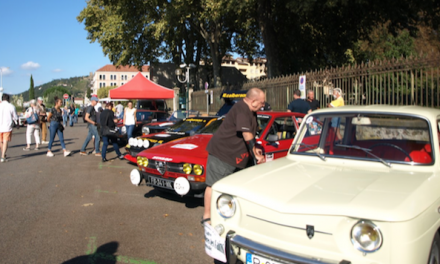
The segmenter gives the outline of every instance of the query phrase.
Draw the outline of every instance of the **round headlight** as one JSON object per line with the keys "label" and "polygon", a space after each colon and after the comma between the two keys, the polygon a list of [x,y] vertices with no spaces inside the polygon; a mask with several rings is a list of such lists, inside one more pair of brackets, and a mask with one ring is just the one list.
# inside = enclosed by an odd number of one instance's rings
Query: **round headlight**
{"label": "round headlight", "polygon": [[144,158],[142,165],[145,167],[147,167],[149,162],[148,158]]}
{"label": "round headlight", "polygon": [[143,146],[144,148],[148,148],[150,144],[149,140],[144,140],[143,142]]}
{"label": "round headlight", "polygon": [[183,172],[186,174],[190,174],[192,170],[192,168],[191,164],[185,163],[183,165]]}
{"label": "round headlight", "polygon": [[137,138],[137,145],[138,147],[142,147],[143,145],[143,140],[139,138],[138,140]]}
{"label": "round headlight", "polygon": [[361,220],[354,225],[351,231],[351,240],[355,248],[362,252],[367,253],[373,252],[377,250],[381,247],[383,239],[382,234],[379,228],[375,224],[370,221],[366,220]]}
{"label": "round headlight", "polygon": [[146,135],[150,133],[150,129],[148,127],[144,126],[143,128],[142,126],[142,132],[145,136]]}
{"label": "round headlight", "polygon": [[121,131],[122,135],[125,135],[126,133],[126,127],[124,126],[122,126]]}
{"label": "round headlight", "polygon": [[221,216],[225,218],[229,218],[235,215],[236,208],[236,204],[235,200],[232,196],[224,194],[222,194],[217,200],[216,207],[217,205],[217,210]]}
{"label": "round headlight", "polygon": [[198,175],[198,176],[203,174],[203,167],[201,165],[197,164],[195,165],[194,166],[193,170],[196,175]]}
{"label": "round headlight", "polygon": [[131,146],[136,147],[137,147],[138,143],[137,145],[138,142],[137,139],[134,138],[133,137]]}
{"label": "round headlight", "polygon": [[128,141],[128,143],[131,147],[132,146],[134,142],[133,143],[134,138],[130,138]]}
{"label": "round headlight", "polygon": [[141,156],[137,156],[137,163],[138,165],[142,165],[143,158]]}

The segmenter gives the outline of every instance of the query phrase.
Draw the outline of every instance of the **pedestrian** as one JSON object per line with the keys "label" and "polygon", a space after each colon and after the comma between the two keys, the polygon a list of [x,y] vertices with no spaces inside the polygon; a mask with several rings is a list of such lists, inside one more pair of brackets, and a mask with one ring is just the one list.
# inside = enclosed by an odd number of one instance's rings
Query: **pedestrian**
{"label": "pedestrian", "polygon": [[125,124],[127,136],[127,140],[133,137],[133,132],[136,125],[137,120],[136,115],[136,109],[133,108],[133,102],[131,101],[129,101],[127,105],[127,109],[126,107],[124,111],[123,122],[124,126]]}
{"label": "pedestrian", "polygon": [[[40,122],[39,118],[37,118],[35,122],[31,124],[28,121],[27,125],[26,136],[26,140],[27,146],[22,150],[27,151],[31,150],[30,149],[31,141],[32,134],[33,134],[35,138],[35,142],[36,146],[35,145],[35,150],[39,150],[40,138]],[[36,104],[36,100],[32,99],[30,102],[30,106],[26,111],[24,117],[28,119],[29,118],[31,118],[36,113],[38,117],[39,116],[39,109]]]}
{"label": "pedestrian", "polygon": [[12,137],[12,131],[14,124],[19,130],[18,121],[18,117],[16,111],[15,106],[9,103],[10,98],[8,94],[3,93],[2,97],[2,101],[0,104],[0,135],[1,155],[0,162],[6,162],[6,153],[8,146],[8,142],[10,142]]}
{"label": "pedestrian", "polygon": [[120,101],[118,101],[118,103],[115,108],[115,114],[118,119],[122,119],[123,117],[124,108]]}
{"label": "pedestrian", "polygon": [[258,88],[251,88],[247,93],[245,98],[234,105],[226,116],[223,122],[210,141],[206,149],[209,152],[206,171],[206,182],[207,187],[205,191],[204,202],[205,207],[202,220],[202,224],[210,221],[211,209],[211,197],[212,191],[211,186],[219,180],[231,174],[235,171],[246,167],[249,157],[252,157],[256,163],[260,163],[264,161],[264,157],[261,150],[255,147],[256,144],[255,137],[258,125],[256,112],[265,104],[265,95],[263,91]]}
{"label": "pedestrian", "polygon": [[309,105],[312,111],[320,109],[320,101],[315,99],[314,91],[310,89],[309,89],[307,93],[307,99],[306,101]]}
{"label": "pedestrian", "polygon": [[287,112],[295,112],[300,113],[307,114],[311,112],[311,109],[308,103],[302,99],[301,98],[301,91],[299,90],[295,90],[293,94],[294,100],[289,103],[288,107]]}
{"label": "pedestrian", "polygon": [[69,122],[70,127],[72,127],[74,122],[75,108],[75,107],[74,103],[72,103],[70,104],[69,119],[70,119]]}
{"label": "pedestrian", "polygon": [[107,162],[106,155],[107,148],[109,143],[111,142],[116,153],[119,159],[123,160],[124,158],[119,149],[117,142],[116,134],[113,136],[104,135],[103,132],[105,128],[108,128],[112,130],[115,130],[116,124],[115,126],[115,122],[117,122],[117,118],[115,118],[114,113],[112,110],[113,105],[114,104],[110,102],[105,105],[105,110],[102,111],[100,115],[100,119],[102,138],[103,143],[101,155],[102,157],[102,162]]}
{"label": "pedestrian", "polygon": [[62,107],[63,115],[63,127],[66,127],[67,125],[68,115],[68,111],[69,113],[68,108],[66,104],[63,109]]}
{"label": "pedestrian", "polygon": [[265,102],[264,106],[259,110],[261,111],[273,111],[270,104],[267,102]]}
{"label": "pedestrian", "polygon": [[47,117],[46,108],[43,102],[43,98],[42,97],[38,97],[37,100],[37,105],[39,109],[40,117],[41,136],[41,144],[48,144],[48,141],[46,141],[47,137],[47,121],[48,123]]}
{"label": "pedestrian", "polygon": [[80,151],[80,155],[88,155],[86,151],[86,148],[88,144],[92,138],[93,136],[95,139],[94,143],[95,149],[95,156],[101,156],[101,154],[99,150],[100,139],[99,134],[97,128],[98,123],[97,122],[95,107],[96,106],[98,102],[98,98],[94,96],[91,99],[91,105],[86,108],[85,115],[85,119],[87,123],[88,127],[88,134],[86,138]]}
{"label": "pedestrian", "polygon": [[[331,137],[335,136],[335,143],[340,143],[343,138],[343,135],[341,134],[340,125],[340,117],[333,117],[331,120],[331,125],[332,131],[331,129],[328,133]],[[345,105],[342,95],[342,91],[340,88],[336,88],[334,89],[333,90],[333,95],[332,93],[334,100],[326,106],[330,107],[328,108],[340,107]],[[329,153],[333,154],[333,150],[332,147],[329,151]]]}
{"label": "pedestrian", "polygon": [[55,95],[54,100],[55,106],[52,108],[47,117],[50,122],[49,128],[50,136],[48,147],[47,156],[49,157],[53,157],[54,155],[52,151],[51,151],[53,143],[54,143],[55,137],[57,134],[59,139],[64,153],[64,157],[70,156],[71,152],[67,150],[64,141],[64,136],[63,134],[64,128],[61,123],[63,119],[62,116],[62,112],[61,108],[62,104],[62,100],[56,96]]}
{"label": "pedestrian", "polygon": [[342,96],[342,90],[340,88],[336,88],[334,89],[333,90],[333,95],[332,93],[334,100],[326,106],[330,107],[338,107],[343,106],[345,105],[344,100]]}
{"label": "pedestrian", "polygon": [[74,118],[74,123],[78,123],[78,118],[79,108],[75,107]]}

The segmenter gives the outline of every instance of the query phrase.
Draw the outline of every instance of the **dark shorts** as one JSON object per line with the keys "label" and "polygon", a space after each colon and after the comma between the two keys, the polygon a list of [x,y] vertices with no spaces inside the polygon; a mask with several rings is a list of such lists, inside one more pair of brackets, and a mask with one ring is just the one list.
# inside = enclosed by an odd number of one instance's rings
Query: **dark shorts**
{"label": "dark shorts", "polygon": [[216,182],[229,175],[235,172],[237,168],[226,163],[222,161],[216,157],[210,154],[209,154],[207,163],[206,174],[206,178],[205,182],[207,186],[211,186]]}

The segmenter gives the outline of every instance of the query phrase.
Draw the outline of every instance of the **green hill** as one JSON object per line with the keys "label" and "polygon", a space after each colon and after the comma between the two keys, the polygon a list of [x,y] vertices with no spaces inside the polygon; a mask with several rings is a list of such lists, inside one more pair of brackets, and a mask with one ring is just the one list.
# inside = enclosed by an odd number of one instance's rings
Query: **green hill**
{"label": "green hill", "polygon": [[[81,76],[79,77],[72,77],[68,79],[56,79],[42,85],[35,86],[35,97],[43,96],[44,91],[48,89],[56,86],[60,86],[64,87],[68,90],[77,98],[83,98],[87,88],[89,88],[90,83],[93,77],[91,76]],[[24,101],[29,101],[29,91],[25,91],[25,92],[18,94],[23,96]]]}

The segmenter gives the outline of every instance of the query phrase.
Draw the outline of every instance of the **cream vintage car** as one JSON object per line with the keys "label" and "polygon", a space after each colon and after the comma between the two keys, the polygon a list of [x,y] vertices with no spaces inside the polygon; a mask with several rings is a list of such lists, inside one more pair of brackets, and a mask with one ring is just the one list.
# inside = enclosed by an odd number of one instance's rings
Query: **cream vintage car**
{"label": "cream vintage car", "polygon": [[211,225],[205,223],[205,249],[208,254],[227,263],[265,264],[290,263],[394,263],[399,264],[440,263],[440,158],[439,144],[440,110],[412,106],[398,107],[373,105],[365,107],[343,107],[316,111],[305,117],[287,156],[274,161],[249,168],[225,178],[213,185],[211,208]]}

